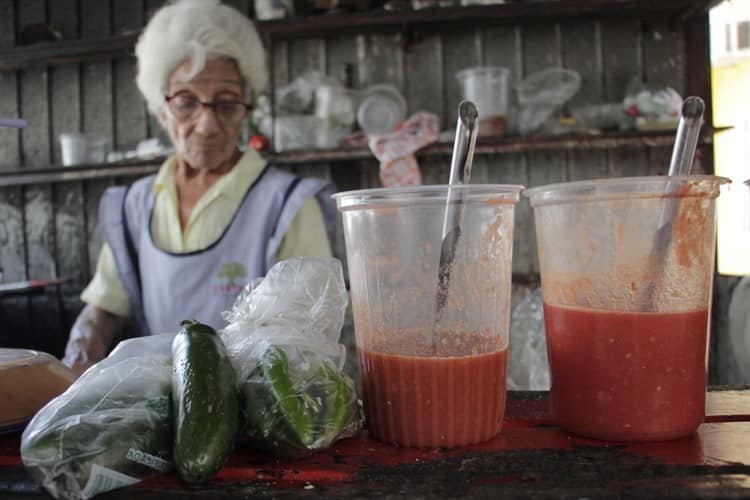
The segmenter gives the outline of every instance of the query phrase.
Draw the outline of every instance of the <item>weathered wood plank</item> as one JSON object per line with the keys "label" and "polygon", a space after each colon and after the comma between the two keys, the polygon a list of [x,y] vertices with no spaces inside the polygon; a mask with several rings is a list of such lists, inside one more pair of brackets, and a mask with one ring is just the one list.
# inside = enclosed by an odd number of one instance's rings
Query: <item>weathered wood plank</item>
{"label": "weathered wood plank", "polygon": [[[22,131],[21,144],[22,148],[21,161],[24,166],[39,166],[48,164],[50,159],[49,115],[48,104],[48,71],[43,68],[35,68],[19,72],[20,110],[23,117],[27,119],[29,125]],[[18,4],[17,20],[18,24],[16,28],[20,31],[27,25],[46,22],[46,10],[44,0],[27,0]]]}
{"label": "weathered wood plank", "polygon": [[[535,242],[533,233],[534,229],[532,213],[528,203],[524,201],[516,206],[514,219],[513,252],[512,273],[524,275],[537,272],[536,253]],[[513,154],[500,156],[487,157],[488,165],[488,170],[487,182],[495,184],[520,184],[525,186],[529,184],[529,173],[531,169],[522,154]]]}
{"label": "weathered wood plank", "polygon": [[79,29],[77,6],[78,8],[78,0],[52,0],[47,3],[49,23],[56,31],[60,32],[63,40],[73,40],[78,38],[78,27]]}
{"label": "weathered wood plank", "polygon": [[249,6],[250,2],[249,0],[224,0],[223,3],[233,7],[243,14],[243,15],[248,16],[250,10]]}
{"label": "weathered wood plank", "polygon": [[143,24],[144,26],[150,20],[154,13],[166,3],[166,0],[145,0],[144,7],[144,15]]}
{"label": "weathered wood plank", "polygon": [[[0,189],[0,268],[3,272],[2,281],[11,282],[26,279],[25,250],[23,228],[23,203],[20,188],[12,187]],[[14,332],[23,332],[23,321],[27,320],[28,310],[26,299],[6,298],[0,301],[0,318],[7,327],[0,330],[0,345],[9,347],[19,345],[22,335]],[[20,131],[7,128],[0,128],[0,169],[16,169],[20,163]],[[17,89],[17,72],[0,72],[0,115],[14,117],[19,116]],[[0,0],[0,47],[12,47],[15,42],[15,2],[11,0]]]}
{"label": "weathered wood plank", "polygon": [[51,143],[52,163],[56,165],[62,165],[61,150],[59,138],[61,134],[80,131],[81,125],[80,93],[79,70],[78,65],[66,65],[64,66],[57,66],[49,69],[50,87],[50,94],[49,98],[51,121]]}
{"label": "weathered wood plank", "polygon": [[626,18],[618,20],[606,20],[601,22],[601,31],[604,79],[604,102],[621,102],[625,96],[626,86],[633,78],[641,78],[643,73],[642,69],[641,46],[641,32],[639,20]]}
{"label": "weathered wood plank", "polygon": [[[444,104],[443,129],[454,129],[456,121],[458,104],[462,99],[462,90],[456,78],[456,73],[463,69],[479,65],[481,61],[482,48],[480,32],[476,29],[447,33],[442,36],[443,52],[443,64],[442,79],[444,91]],[[429,80],[435,81],[442,75],[436,74],[424,75]]]}
{"label": "weathered wood plank", "polygon": [[[132,150],[147,136],[146,115],[142,97],[135,84],[136,62],[131,58],[118,59],[113,62],[113,70],[115,113],[115,133],[113,149],[124,150]],[[134,3],[128,0],[114,0],[113,7],[113,34],[139,30],[143,23],[143,14],[140,3]]]}
{"label": "weathered wood plank", "polygon": [[681,32],[671,26],[667,20],[654,19],[643,22],[642,42],[643,46],[643,63],[644,79],[650,85],[673,87],[681,95],[685,96],[686,87],[685,74],[685,63],[684,56],[685,52],[684,39]]}
{"label": "weathered wood plank", "polygon": [[[147,137],[158,137],[162,143],[167,145],[172,144],[168,134],[163,128],[156,117],[148,111],[147,103],[142,99],[144,111],[146,118]],[[165,4],[165,0],[145,0],[143,11],[142,25],[145,26],[155,12]]]}
{"label": "weathered wood plank", "polygon": [[603,68],[601,38],[598,23],[590,21],[567,24],[561,27],[562,41],[562,59],[564,67],[578,72],[581,77],[581,84],[579,92],[570,99],[567,105],[569,109],[589,104],[599,104],[604,100],[603,77]]}
{"label": "weathered wood plank", "polygon": [[668,173],[671,156],[672,151],[670,147],[662,147],[658,148],[647,148],[647,163],[648,161],[647,175],[667,175]]}
{"label": "weathered wood plank", "polygon": [[[544,24],[533,24],[521,26],[524,76],[552,67],[562,67],[562,48],[560,28],[558,25]],[[518,206],[516,217],[516,229],[514,249],[514,273],[523,274],[538,272],[538,262],[532,212],[529,205],[525,203]],[[526,173],[529,185],[547,184],[556,178],[564,177],[566,169],[566,157],[564,153],[546,152],[532,152],[525,155]]]}
{"label": "weathered wood plank", "polygon": [[[28,126],[23,130],[21,140],[21,163],[25,169],[48,165],[52,159],[52,146],[50,134],[50,90],[49,71],[44,68],[33,68],[19,72],[20,107],[21,115],[28,120]],[[54,221],[51,185],[38,185],[23,189],[24,216],[23,223],[26,252],[26,273],[32,280],[56,277]],[[28,345],[53,351],[62,328],[59,319],[59,303],[56,296],[48,295],[29,296],[29,320],[27,325]],[[18,3],[17,31],[31,24],[47,22],[46,2],[42,0],[31,0]]]}
{"label": "weathered wood plank", "polygon": [[[54,258],[56,246],[53,209],[53,187],[49,185],[29,186],[25,190],[24,225],[27,250],[27,258],[28,274],[31,279],[41,279],[57,277],[57,267]],[[29,298],[30,314],[28,326],[28,346],[42,349],[55,355],[60,355],[60,345],[64,340],[64,326],[60,320],[60,303],[56,294],[33,295]]]}
{"label": "weathered wood plank", "polygon": [[609,177],[626,177],[648,175],[648,161],[646,148],[630,148],[626,149],[608,151],[608,167]]}
{"label": "weathered wood plank", "polygon": [[35,69],[19,71],[20,107],[21,115],[29,121],[27,127],[22,131],[21,144],[22,148],[21,155],[21,162],[25,168],[46,166],[50,163],[51,157],[50,124],[49,120],[48,69]]}
{"label": "weathered wood plank", "polygon": [[[61,150],[59,140],[60,134],[68,132],[78,132],[81,128],[79,66],[74,64],[53,67],[49,69],[50,89],[50,100],[52,159],[53,164],[61,164]],[[78,38],[77,0],[60,0],[49,3],[49,21],[52,26],[61,31],[64,39],[71,40]]]}
{"label": "weathered wood plank", "polygon": [[[0,158],[0,170],[16,168],[20,163],[20,150],[19,145],[20,133],[17,129],[0,128],[0,150],[2,154]],[[15,72],[0,72],[0,116],[19,117],[17,97],[17,76]],[[15,42],[15,28],[14,24],[15,14],[14,0],[0,0],[0,47],[12,47]]]}
{"label": "weathered wood plank", "polygon": [[270,57],[272,61],[273,70],[270,75],[270,89],[277,89],[289,83],[290,77],[289,42],[281,40],[283,41],[275,41],[271,50]]}
{"label": "weathered wood plank", "polygon": [[310,39],[305,39],[295,40],[289,43],[289,75],[290,81],[310,71],[324,72],[326,67],[325,60],[325,41],[321,38],[314,38]]}
{"label": "weathered wood plank", "polygon": [[[0,170],[12,170],[17,169],[20,164],[21,159],[20,150],[20,130],[9,128],[0,128],[0,165]],[[14,72],[0,72],[0,116],[19,117],[19,111],[17,97],[17,74]]]}
{"label": "weathered wood plank", "polygon": [[[83,131],[95,133],[104,136],[110,148],[114,143],[112,112],[113,112],[112,79],[111,62],[82,63],[81,70],[81,89],[82,125]],[[81,12],[87,12],[81,19],[81,38],[87,38],[110,36],[110,12],[109,3],[97,0],[81,0]]]}
{"label": "weathered wood plank", "polygon": [[483,64],[489,66],[497,66],[507,68],[510,72],[508,94],[508,109],[507,114],[506,135],[514,135],[518,133],[518,121],[519,107],[515,90],[515,86],[523,79],[523,64],[521,28],[517,26],[501,26],[482,30],[482,36]]}
{"label": "weathered wood plank", "polygon": [[[628,83],[634,78],[642,78],[641,34],[640,21],[635,19],[603,20],[600,25],[602,45],[603,63],[603,96],[605,102],[619,102],[623,100]],[[647,174],[647,156],[645,148],[612,150],[608,154],[608,169],[611,177],[616,177],[643,175]]]}
{"label": "weathered wood plank", "polygon": [[[113,119],[112,73],[111,62],[82,64],[82,113],[84,130],[96,132],[105,136],[111,148],[114,144]],[[86,214],[85,231],[87,236],[86,247],[86,274],[89,278],[94,273],[101,245],[101,237],[97,229],[98,219],[98,206],[101,195],[106,187],[112,185],[112,179],[86,181],[83,188],[84,209]],[[110,22],[111,14],[109,2],[104,2],[97,0],[81,0],[81,11],[89,13],[81,18],[81,37],[110,36]]]}
{"label": "weathered wood plank", "polygon": [[2,281],[9,282],[21,281],[27,278],[26,269],[26,263],[23,225],[23,200],[21,188],[15,187],[0,188],[0,264],[3,272]]}
{"label": "weathered wood plank", "polygon": [[[61,309],[60,317],[62,324],[52,346],[59,352],[63,352],[70,328],[82,305],[78,296],[88,278],[86,255],[87,237],[84,226],[85,216],[83,201],[83,182],[72,182],[53,185],[53,210],[56,272],[58,276],[70,280],[56,289],[58,305]],[[53,164],[61,164],[59,138],[60,133],[81,131],[80,65],[61,65],[50,68],[50,106],[53,147]],[[79,28],[77,9],[77,0],[58,0],[49,3],[49,19],[51,25],[62,30],[64,39],[77,39]]]}
{"label": "weathered wood plank", "polygon": [[326,66],[325,71],[327,75],[337,80],[344,86],[347,82],[343,81],[344,73],[344,65],[350,65],[352,72],[352,88],[358,88],[360,85],[358,71],[358,47],[362,43],[361,36],[357,35],[351,36],[339,36],[329,37],[325,39],[325,58]]}
{"label": "weathered wood plank", "polygon": [[14,0],[0,0],[0,47],[4,48],[13,46],[15,41],[15,34],[16,30],[14,21],[15,19],[15,4]]}
{"label": "weathered wood plank", "polygon": [[[528,182],[527,187],[533,187],[569,181],[566,168],[560,168],[559,161],[560,163],[559,155],[549,152],[543,152],[534,155],[533,158],[534,163],[528,163],[527,174]],[[527,200],[519,204],[519,212],[526,210],[532,213],[531,221],[527,222],[526,228],[521,225],[524,221],[516,218],[517,223],[516,232],[520,231],[524,231],[524,236],[528,242],[527,245],[535,251],[534,256],[531,262],[531,272],[538,274],[539,270],[538,255],[536,250],[537,244],[535,229],[535,222],[533,219],[533,211]]]}
{"label": "weathered wood plank", "polygon": [[447,184],[449,180],[450,168],[450,162],[445,158],[426,158],[420,160],[420,168],[422,175],[424,185],[428,185]]}
{"label": "weathered wood plank", "polygon": [[403,55],[403,38],[401,33],[395,34],[382,34],[368,35],[364,37],[364,44],[365,48],[363,56],[358,63],[365,71],[361,72],[363,86],[383,83],[392,84],[403,92],[404,84]]}
{"label": "weathered wood plank", "polygon": [[87,248],[86,253],[88,258],[87,267],[87,274],[89,278],[94,275],[102,243],[102,236],[98,226],[99,218],[99,203],[102,195],[107,188],[114,185],[113,179],[98,179],[84,182],[84,199],[86,215],[85,226],[85,231],[87,235]]}
{"label": "weathered wood plank", "polygon": [[[24,229],[23,212],[24,206],[22,188],[16,187],[0,188],[0,265],[3,282],[15,282],[27,279],[26,266],[26,252],[24,238]],[[0,331],[0,345],[4,347],[20,347],[24,345],[25,338],[28,334],[28,325],[29,311],[28,302],[25,297],[5,297],[0,302],[0,318],[5,326]]]}
{"label": "weathered wood plank", "polygon": [[404,62],[405,96],[410,114],[420,111],[427,111],[437,115],[441,123],[444,123],[445,108],[444,99],[444,83],[442,60],[442,40],[439,35],[431,34],[408,46],[404,54]]}
{"label": "weathered wood plank", "polygon": [[[594,22],[578,22],[561,26],[563,66],[578,72],[581,77],[581,87],[579,91],[566,105],[567,111],[582,106],[602,103],[604,98],[602,53],[601,38],[598,24]],[[567,157],[569,176],[570,180],[606,178],[608,174],[607,154],[603,151],[569,151]]]}

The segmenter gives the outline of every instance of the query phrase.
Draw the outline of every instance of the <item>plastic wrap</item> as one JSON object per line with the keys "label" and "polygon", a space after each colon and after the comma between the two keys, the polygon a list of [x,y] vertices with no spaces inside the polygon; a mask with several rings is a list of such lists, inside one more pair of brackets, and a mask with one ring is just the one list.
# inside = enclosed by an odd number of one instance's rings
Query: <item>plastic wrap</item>
{"label": "plastic wrap", "polygon": [[333,259],[298,258],[280,262],[271,269],[265,278],[252,283],[238,296],[232,309],[225,314],[228,325],[220,334],[237,375],[246,434],[259,446],[277,455],[295,457],[326,447],[340,438],[353,435],[362,425],[354,381],[342,372],[347,350],[338,342],[348,302],[340,261]]}
{"label": "plastic wrap", "polygon": [[35,415],[23,434],[21,445],[22,460],[34,478],[55,498],[84,499],[106,491],[129,485],[171,468],[172,424],[170,401],[172,333],[122,341],[109,356],[89,369],[65,392],[51,401]]}
{"label": "plastic wrap", "polygon": [[527,76],[516,88],[518,99],[521,106],[521,112],[519,118],[519,128],[522,135],[533,133],[550,117],[578,92],[581,82],[580,74],[572,70],[555,68],[549,68]]}

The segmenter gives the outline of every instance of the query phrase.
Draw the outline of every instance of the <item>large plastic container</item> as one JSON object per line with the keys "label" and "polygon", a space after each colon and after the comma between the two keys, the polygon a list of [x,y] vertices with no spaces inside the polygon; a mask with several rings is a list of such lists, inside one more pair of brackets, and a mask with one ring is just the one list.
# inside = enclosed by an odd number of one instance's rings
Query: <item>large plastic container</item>
{"label": "large plastic container", "polygon": [[475,67],[462,70],[456,73],[456,77],[460,84],[463,99],[472,101],[477,107],[480,119],[480,125],[479,134],[485,136],[502,136],[505,132],[507,124],[510,72],[507,68],[487,66],[489,67]]}
{"label": "large plastic container", "polygon": [[24,349],[0,348],[0,417],[0,435],[20,431],[39,409],[70,386],[76,378],[75,374],[50,354]]}
{"label": "large plastic container", "polygon": [[647,177],[585,181],[539,187],[525,191],[534,209],[541,274],[547,344],[551,375],[551,402],[553,416],[562,428],[582,436],[615,441],[646,441],[678,438],[693,433],[704,418],[705,404],[708,329],[714,266],[715,230],[715,200],[727,179],[709,176]]}
{"label": "large plastic container", "polygon": [[450,273],[447,302],[439,317],[436,310],[442,229],[446,205],[447,185],[353,191],[334,195],[343,218],[356,338],[366,419],[371,435],[380,440],[398,445],[428,448],[451,447],[483,441],[500,433],[505,407],[514,211],[522,186],[470,185],[462,187],[465,199],[463,225]]}

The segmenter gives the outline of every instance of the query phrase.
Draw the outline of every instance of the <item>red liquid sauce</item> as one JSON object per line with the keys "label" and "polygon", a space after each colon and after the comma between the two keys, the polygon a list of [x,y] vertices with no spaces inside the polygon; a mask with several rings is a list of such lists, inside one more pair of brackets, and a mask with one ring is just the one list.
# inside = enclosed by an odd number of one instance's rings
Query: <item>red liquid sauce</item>
{"label": "red liquid sauce", "polygon": [[425,448],[445,448],[476,443],[491,438],[500,432],[505,411],[507,348],[492,353],[452,357],[425,357],[391,354],[358,349],[364,406],[370,433],[376,439],[398,445]]}
{"label": "red liquid sauce", "polygon": [[561,427],[571,432],[593,438],[618,441],[644,441],[674,439],[694,432],[702,421],[705,413],[707,330],[708,314],[706,310],[674,313],[653,313],[619,312],[565,308],[544,304],[544,311],[548,352],[551,374],[551,401],[553,416]]}

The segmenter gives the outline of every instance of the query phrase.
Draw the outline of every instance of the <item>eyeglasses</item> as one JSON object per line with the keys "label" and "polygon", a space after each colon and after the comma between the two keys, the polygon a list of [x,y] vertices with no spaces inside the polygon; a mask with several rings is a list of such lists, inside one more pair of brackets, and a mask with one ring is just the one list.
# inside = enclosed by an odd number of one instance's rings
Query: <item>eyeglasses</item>
{"label": "eyeglasses", "polygon": [[172,115],[179,121],[186,121],[194,119],[198,117],[202,108],[207,107],[213,109],[218,120],[226,124],[235,124],[240,122],[252,108],[252,106],[243,102],[235,101],[226,101],[204,102],[189,94],[178,94],[170,96],[165,96],[165,100]]}

